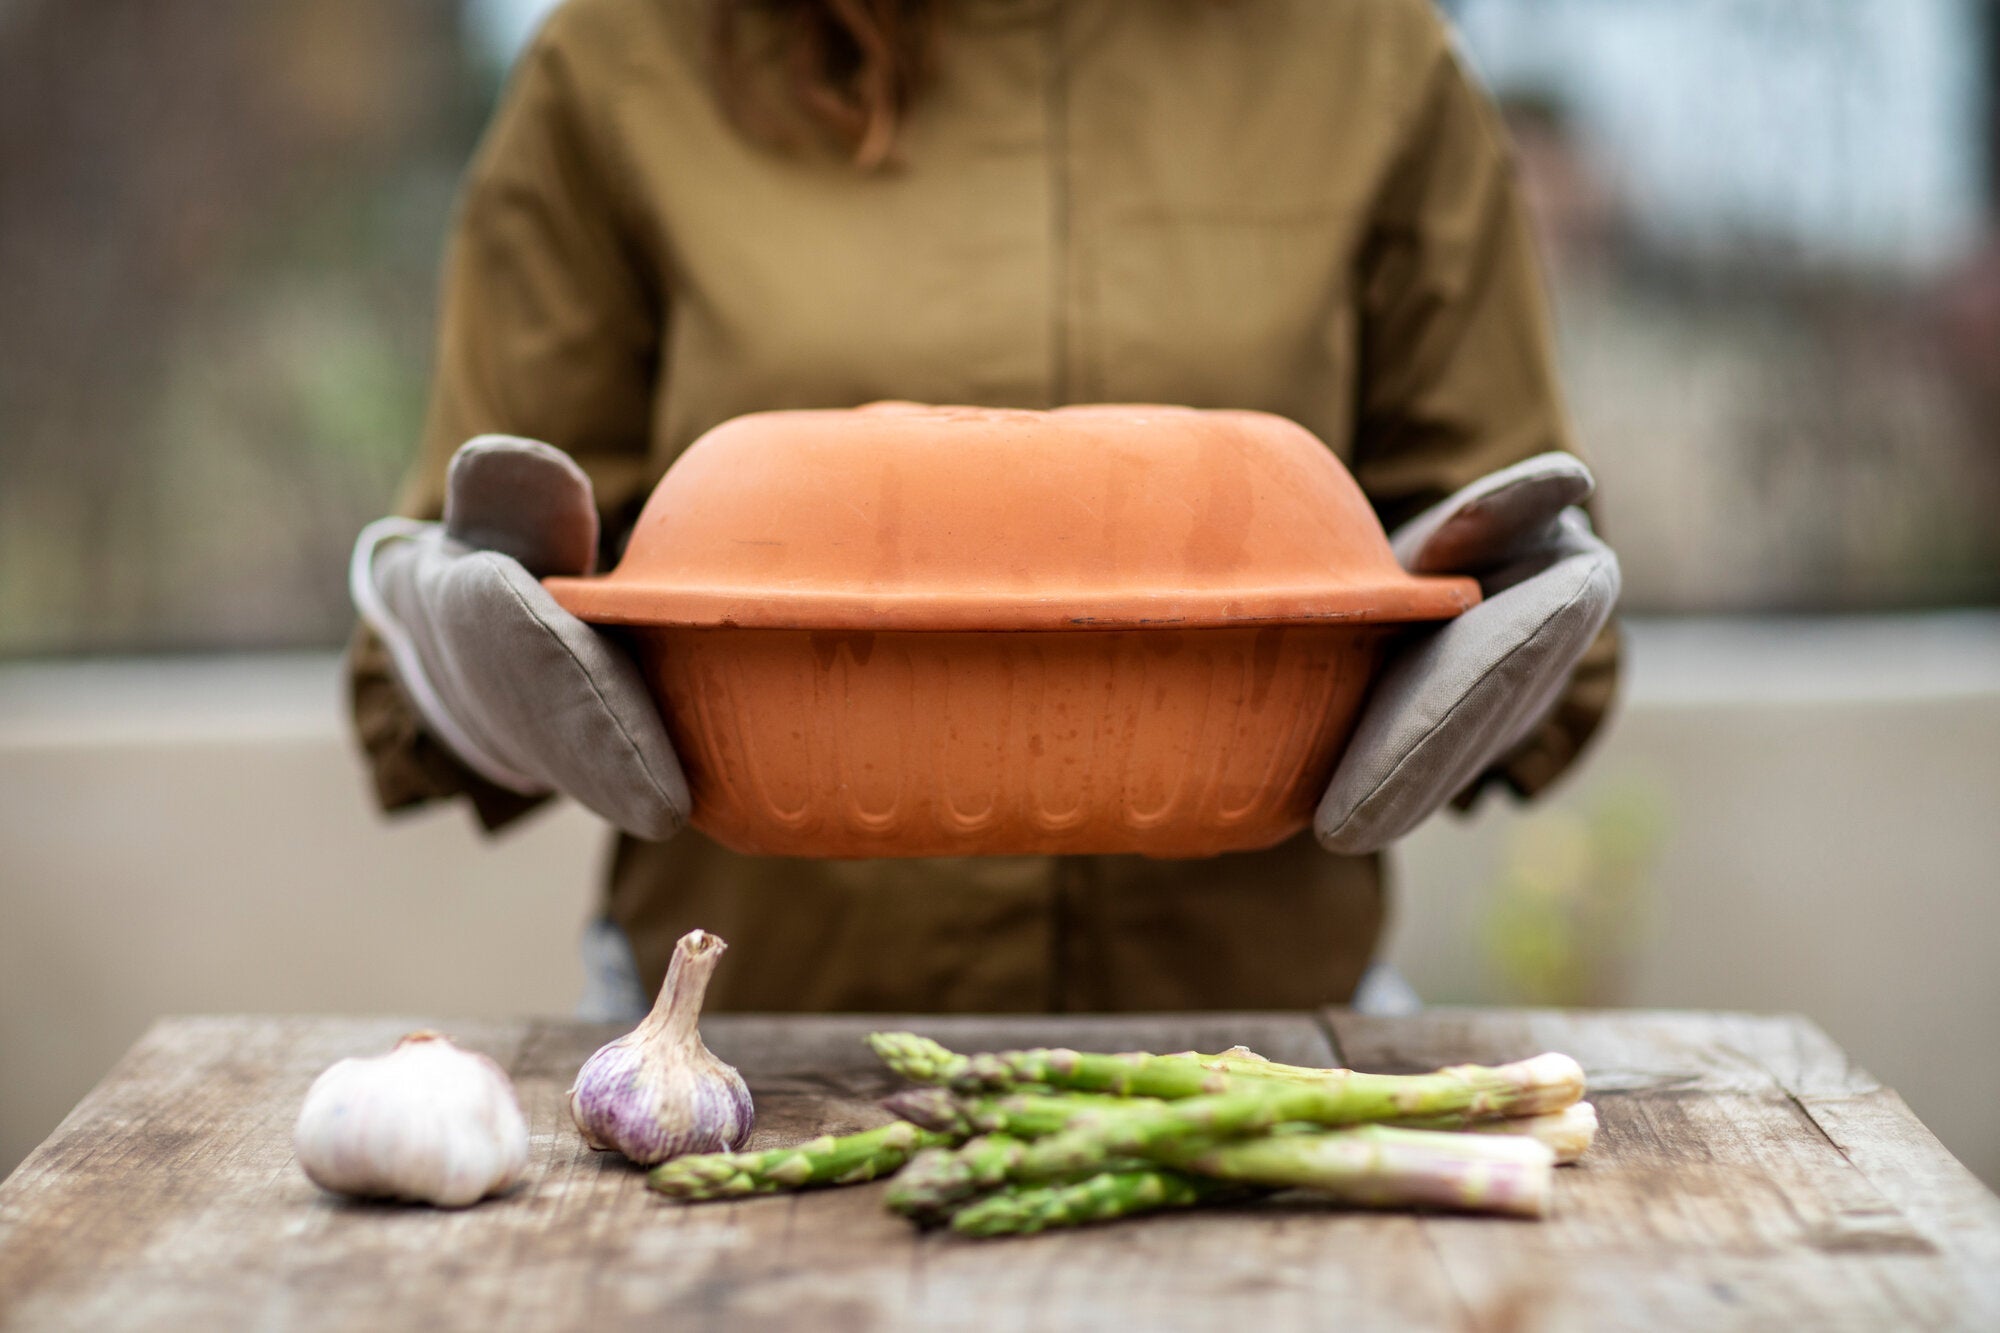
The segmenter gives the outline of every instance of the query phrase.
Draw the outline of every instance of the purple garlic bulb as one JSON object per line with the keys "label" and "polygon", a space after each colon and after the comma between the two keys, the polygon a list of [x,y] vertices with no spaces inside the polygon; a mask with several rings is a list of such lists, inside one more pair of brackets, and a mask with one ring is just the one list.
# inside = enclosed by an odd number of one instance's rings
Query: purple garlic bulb
{"label": "purple garlic bulb", "polygon": [[754,1119],[752,1099],[740,1074],[707,1050],[696,1027],[712,970],[728,946],[718,937],[697,928],[678,940],[659,998],[636,1030],[602,1047],[584,1063],[569,1094],[571,1114],[585,1141],[596,1150],[617,1150],[636,1163],[649,1166],[683,1154],[738,1150],[748,1139]]}

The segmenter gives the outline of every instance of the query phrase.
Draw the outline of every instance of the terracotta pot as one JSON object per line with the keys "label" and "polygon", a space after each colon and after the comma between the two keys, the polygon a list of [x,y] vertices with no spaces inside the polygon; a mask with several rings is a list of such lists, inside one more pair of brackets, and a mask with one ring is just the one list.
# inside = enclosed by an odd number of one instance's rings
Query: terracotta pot
{"label": "terracotta pot", "polygon": [[629,628],[691,782],[695,826],[740,852],[824,857],[1071,852],[1194,856],[1270,845],[1304,827],[1348,736],[1383,646],[1399,624],[1453,617],[1479,600],[1472,579],[1411,577],[1397,565],[1370,507],[1334,454],[1301,427],[1268,414],[1143,406],[1072,407],[1045,413],[880,404],[858,410],[763,413],[724,423],[695,442],[655,488],[617,569],[600,578],[547,580],[555,599],[585,621]]}

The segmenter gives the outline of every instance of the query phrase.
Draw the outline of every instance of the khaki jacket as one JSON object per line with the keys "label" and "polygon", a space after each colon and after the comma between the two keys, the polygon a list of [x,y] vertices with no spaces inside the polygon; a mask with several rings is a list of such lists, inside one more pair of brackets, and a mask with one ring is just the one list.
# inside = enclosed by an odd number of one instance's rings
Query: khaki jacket
{"label": "khaki jacket", "polygon": [[[854,405],[879,398],[1028,407],[1111,400],[1263,409],[1299,420],[1342,456],[1390,525],[1488,471],[1544,450],[1570,448],[1537,275],[1501,130],[1426,0],[945,0],[939,76],[906,125],[900,168],[864,176],[830,153],[783,152],[749,141],[722,117],[711,87],[704,0],[568,0],[520,62],[466,182],[445,273],[434,394],[403,511],[435,517],[448,455],[469,436],[495,430],[548,440],[573,454],[594,480],[612,551],[666,466],[707,427],[750,410]],[[1346,999],[1375,946],[1384,916],[1379,859],[1330,857],[1304,837],[1266,852],[1175,863],[1133,857],[814,862],[739,857],[691,831],[663,844],[620,839],[610,869],[607,910],[632,939],[646,985],[658,986],[673,939],[699,924],[735,946],[712,996],[717,1006],[766,1009],[1045,1010],[1303,1006]],[[463,793],[492,827],[530,804],[479,782],[425,734],[364,634],[350,660],[356,720],[385,809]],[[1568,764],[1609,705],[1617,648],[1607,631],[1546,726],[1490,776],[1531,794]]]}

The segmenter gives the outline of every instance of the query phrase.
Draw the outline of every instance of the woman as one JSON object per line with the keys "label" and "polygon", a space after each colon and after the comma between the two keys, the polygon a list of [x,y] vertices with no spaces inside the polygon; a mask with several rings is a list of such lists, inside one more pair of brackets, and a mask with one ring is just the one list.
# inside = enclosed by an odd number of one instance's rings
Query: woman
{"label": "woman", "polygon": [[[469,176],[448,263],[434,396],[404,512],[435,519],[453,450],[485,431],[552,441],[582,466],[613,554],[655,479],[708,426],[749,411],[901,399],[1027,407],[1109,400],[1265,409],[1301,421],[1347,461],[1386,523],[1398,524],[1492,471],[1567,445],[1531,252],[1495,113],[1469,82],[1427,0],[720,0],[568,0],[523,58]],[[767,1009],[988,1010],[1299,1007],[1348,999],[1379,938],[1384,908],[1379,858],[1333,856],[1304,836],[1265,852],[1178,863],[1115,856],[816,863],[742,857],[689,831],[667,840],[619,839],[605,905],[650,992],[677,935],[698,924],[731,939],[738,956],[715,983],[718,1006]],[[533,800],[485,779],[427,725],[378,642],[362,634],[351,660],[355,712],[385,809],[464,794],[489,828],[518,817]],[[1519,704],[1532,729],[1460,792],[1497,780],[1531,794],[1569,763],[1609,703],[1616,648],[1609,631],[1559,664],[1564,697]]]}

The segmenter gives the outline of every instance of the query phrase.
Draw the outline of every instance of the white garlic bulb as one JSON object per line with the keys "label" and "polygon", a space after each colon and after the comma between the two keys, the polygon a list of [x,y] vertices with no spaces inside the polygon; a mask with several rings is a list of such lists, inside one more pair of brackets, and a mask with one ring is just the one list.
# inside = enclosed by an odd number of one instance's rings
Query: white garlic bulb
{"label": "white garlic bulb", "polygon": [[738,1072],[708,1051],[696,1027],[712,970],[728,945],[718,937],[697,929],[678,940],[660,995],[639,1028],[599,1049],[581,1068],[570,1092],[571,1115],[591,1148],[618,1151],[640,1165],[651,1165],[681,1154],[739,1149],[749,1137],[755,1113],[750,1095]]}
{"label": "white garlic bulb", "polygon": [[488,1057],[460,1049],[436,1032],[420,1031],[405,1036],[392,1051],[381,1056],[343,1059],[324,1071],[309,1089],[294,1130],[294,1145],[300,1165],[313,1181],[329,1191],[360,1197],[384,1197],[460,1208],[508,1188],[524,1174],[528,1153],[528,1130],[508,1075]]}

